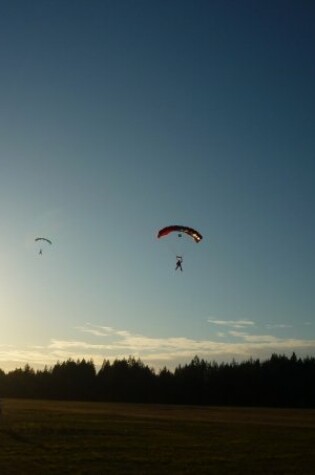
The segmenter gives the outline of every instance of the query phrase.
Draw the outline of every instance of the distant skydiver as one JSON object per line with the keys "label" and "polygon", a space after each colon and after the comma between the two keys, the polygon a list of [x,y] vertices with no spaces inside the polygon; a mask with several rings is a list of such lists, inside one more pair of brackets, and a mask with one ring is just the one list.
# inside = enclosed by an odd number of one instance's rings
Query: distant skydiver
{"label": "distant skydiver", "polygon": [[176,265],[175,270],[181,269],[179,270],[183,271],[182,265],[183,259],[181,256],[176,256]]}

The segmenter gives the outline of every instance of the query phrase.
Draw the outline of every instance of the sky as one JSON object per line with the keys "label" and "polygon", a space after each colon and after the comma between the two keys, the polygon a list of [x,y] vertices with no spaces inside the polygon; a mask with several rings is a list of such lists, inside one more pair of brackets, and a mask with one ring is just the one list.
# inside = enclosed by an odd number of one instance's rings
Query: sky
{"label": "sky", "polygon": [[[253,358],[268,359],[272,353],[313,357],[315,352],[315,190],[314,184],[315,170],[315,3],[310,0],[267,0],[263,2],[222,0],[14,0],[0,1],[0,368],[6,372],[28,364],[36,370],[69,359],[92,359],[98,369],[104,360],[134,357],[157,369],[188,363],[196,355],[209,361],[226,362]],[[173,223],[196,228],[204,237],[198,244],[184,234],[157,239],[158,230]],[[174,270],[177,253],[183,256],[183,272]],[[35,237],[50,238],[52,245],[43,242],[43,255]]]}

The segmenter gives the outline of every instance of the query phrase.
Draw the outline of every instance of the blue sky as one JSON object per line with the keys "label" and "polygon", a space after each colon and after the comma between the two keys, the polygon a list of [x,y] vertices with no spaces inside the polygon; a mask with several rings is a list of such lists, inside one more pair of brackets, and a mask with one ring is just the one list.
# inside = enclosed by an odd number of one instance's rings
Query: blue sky
{"label": "blue sky", "polygon": [[[315,348],[314,289],[315,196],[314,187],[315,161],[315,29],[315,7],[313,1],[282,1],[90,0],[9,0],[0,4],[0,236],[0,369],[9,370],[28,363],[36,369],[69,358],[92,358],[97,365],[106,359],[134,356],[157,368],[188,362],[196,354],[209,360],[226,361],[269,357],[272,352],[313,356]],[[168,224],[183,224],[197,228],[205,237],[200,244],[175,236],[157,240],[157,231]],[[42,235],[54,241],[40,256],[34,238]],[[184,273],[174,272],[177,245],[184,254]]]}

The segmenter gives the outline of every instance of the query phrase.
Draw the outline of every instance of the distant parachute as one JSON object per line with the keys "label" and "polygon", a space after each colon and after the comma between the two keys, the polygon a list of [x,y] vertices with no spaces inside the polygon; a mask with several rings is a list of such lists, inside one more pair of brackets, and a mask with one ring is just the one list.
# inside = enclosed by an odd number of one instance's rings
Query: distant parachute
{"label": "distant parachute", "polygon": [[[35,237],[35,242],[45,243],[45,242],[49,244],[50,245],[52,245],[52,241],[46,238],[42,237],[37,237],[36,239]],[[40,247],[39,252],[40,255],[44,254],[43,253],[42,247]]]}
{"label": "distant parachute", "polygon": [[188,235],[192,238],[193,238],[196,243],[198,243],[202,240],[203,236],[196,230],[190,227],[178,225],[170,225],[159,230],[157,237],[160,238],[166,236],[171,233],[175,232],[179,233],[179,237],[180,237],[182,232]]}

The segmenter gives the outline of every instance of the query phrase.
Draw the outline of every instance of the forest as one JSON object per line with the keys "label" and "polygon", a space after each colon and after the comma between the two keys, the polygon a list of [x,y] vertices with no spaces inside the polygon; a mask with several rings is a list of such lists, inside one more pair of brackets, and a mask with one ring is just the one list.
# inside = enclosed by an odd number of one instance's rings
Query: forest
{"label": "forest", "polygon": [[19,368],[7,373],[0,369],[0,398],[21,398],[63,400],[125,402],[206,405],[315,408],[315,358],[309,356],[302,359],[293,354],[289,357],[284,355],[272,354],[268,360],[251,359],[242,362],[218,363],[214,361],[208,362],[196,356],[187,364],[177,366],[172,372],[165,367],[157,372],[138,359],[132,357],[110,361],[105,359],[100,369],[97,371],[93,360],[69,360],[57,363],[52,367],[34,371],[28,364],[23,368]]}

